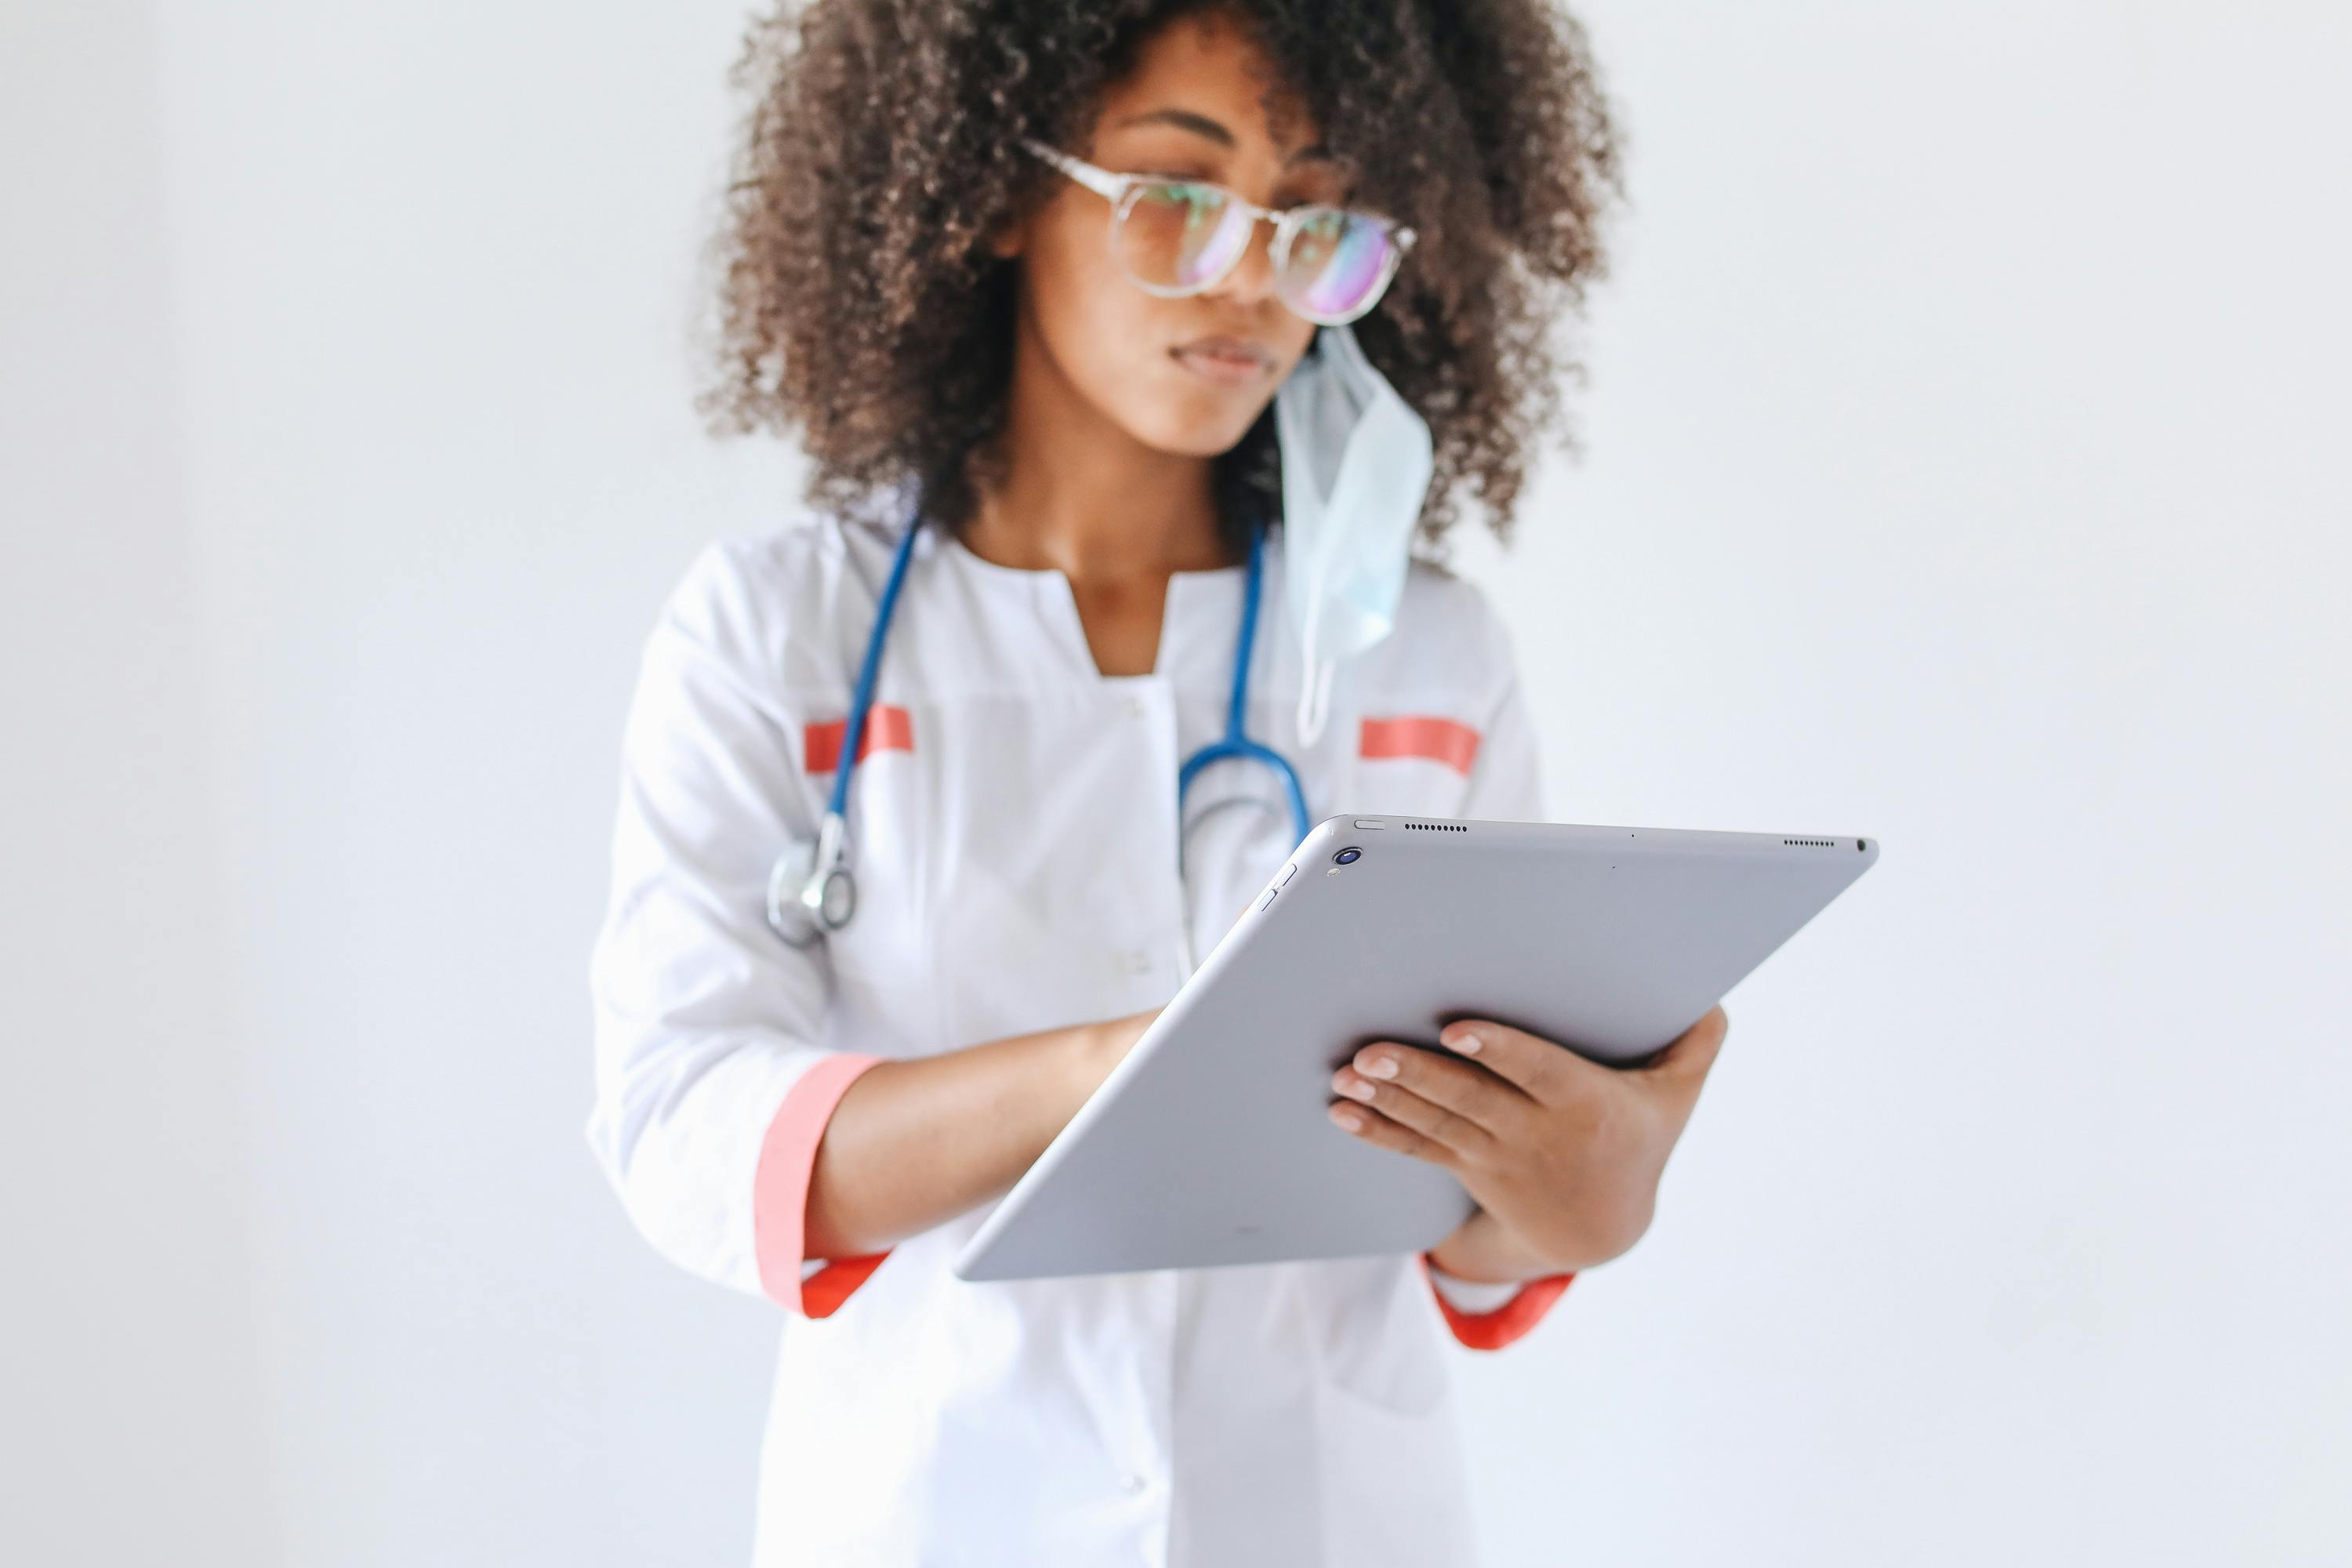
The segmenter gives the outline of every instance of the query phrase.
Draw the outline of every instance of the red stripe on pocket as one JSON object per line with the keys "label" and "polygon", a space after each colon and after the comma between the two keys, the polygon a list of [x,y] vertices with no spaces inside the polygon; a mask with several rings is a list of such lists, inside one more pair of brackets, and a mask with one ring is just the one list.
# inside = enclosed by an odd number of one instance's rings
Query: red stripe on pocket
{"label": "red stripe on pocket", "polygon": [[1360,728],[1360,756],[1365,759],[1415,757],[1435,761],[1466,776],[1470,772],[1482,738],[1478,730],[1449,719],[1429,715],[1362,720]]}
{"label": "red stripe on pocket", "polygon": [[[913,752],[914,744],[909,710],[902,707],[877,704],[869,710],[861,737],[856,761],[862,762],[874,752],[890,750]],[[837,768],[847,728],[846,719],[806,725],[804,731],[805,769],[811,773],[833,772]]]}

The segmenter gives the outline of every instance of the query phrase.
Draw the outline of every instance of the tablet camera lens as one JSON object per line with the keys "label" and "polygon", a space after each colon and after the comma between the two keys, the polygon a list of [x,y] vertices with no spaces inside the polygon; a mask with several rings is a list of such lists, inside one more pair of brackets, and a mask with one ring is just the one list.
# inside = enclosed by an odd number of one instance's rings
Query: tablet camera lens
{"label": "tablet camera lens", "polygon": [[1352,864],[1360,858],[1361,850],[1355,847],[1348,847],[1336,853],[1334,859],[1339,865]]}

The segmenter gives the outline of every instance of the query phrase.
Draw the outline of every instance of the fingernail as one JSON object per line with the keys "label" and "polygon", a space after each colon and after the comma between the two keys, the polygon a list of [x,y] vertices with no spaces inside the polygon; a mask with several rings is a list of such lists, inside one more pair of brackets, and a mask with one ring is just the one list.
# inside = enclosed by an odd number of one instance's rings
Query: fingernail
{"label": "fingernail", "polygon": [[1366,1064],[1360,1067],[1358,1070],[1367,1077],[1382,1079],[1394,1079],[1400,1070],[1398,1061],[1391,1056],[1376,1056],[1370,1058]]}
{"label": "fingernail", "polygon": [[1336,1106],[1331,1109],[1330,1118],[1340,1128],[1350,1132],[1361,1131],[1362,1120],[1359,1113],[1347,1107]]}
{"label": "fingernail", "polygon": [[1359,1077],[1338,1082],[1335,1086],[1339,1092],[1356,1100],[1370,1101],[1374,1098],[1376,1092],[1372,1085]]}
{"label": "fingernail", "polygon": [[1464,1055],[1475,1055],[1483,1043],[1478,1034],[1473,1028],[1458,1027],[1452,1031],[1441,1033],[1440,1043]]}

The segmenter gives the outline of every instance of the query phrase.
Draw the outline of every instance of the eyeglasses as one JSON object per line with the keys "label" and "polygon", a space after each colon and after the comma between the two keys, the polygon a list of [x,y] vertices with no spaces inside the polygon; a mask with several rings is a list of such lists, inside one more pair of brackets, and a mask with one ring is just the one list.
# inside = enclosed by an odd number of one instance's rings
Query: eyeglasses
{"label": "eyeglasses", "polygon": [[1413,230],[1379,216],[1329,205],[1304,205],[1280,212],[1255,205],[1224,186],[1204,181],[1111,173],[1034,140],[1024,140],[1024,148],[1112,204],[1109,240],[1112,257],[1137,286],[1159,297],[1184,297],[1205,291],[1227,277],[1248,249],[1260,220],[1276,225],[1271,249],[1275,292],[1293,312],[1320,324],[1338,325],[1358,319],[1375,306],[1415,237]]}

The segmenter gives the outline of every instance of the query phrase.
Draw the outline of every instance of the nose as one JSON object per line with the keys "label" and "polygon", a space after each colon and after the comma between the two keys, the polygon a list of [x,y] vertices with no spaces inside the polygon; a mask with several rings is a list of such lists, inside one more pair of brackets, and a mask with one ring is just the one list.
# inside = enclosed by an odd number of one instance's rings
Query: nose
{"label": "nose", "polygon": [[1272,296],[1275,269],[1271,252],[1276,226],[1273,218],[1261,216],[1252,219],[1251,232],[1243,253],[1223,279],[1206,292],[1213,297],[1254,306]]}

